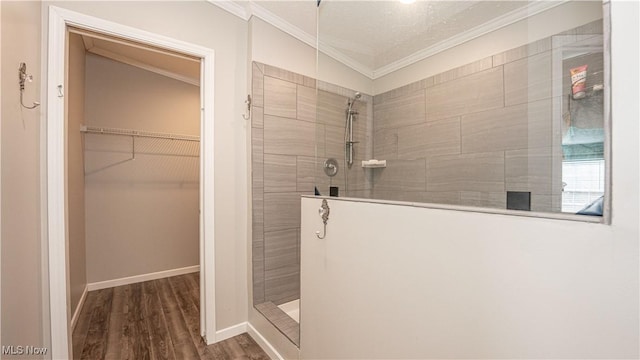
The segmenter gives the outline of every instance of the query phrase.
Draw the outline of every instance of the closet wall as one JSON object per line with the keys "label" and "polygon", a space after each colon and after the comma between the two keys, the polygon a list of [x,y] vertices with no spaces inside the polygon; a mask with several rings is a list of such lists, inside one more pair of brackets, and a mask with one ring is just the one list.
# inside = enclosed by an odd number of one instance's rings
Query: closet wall
{"label": "closet wall", "polygon": [[[199,261],[199,144],[192,142],[135,138],[135,159],[132,159],[134,143],[131,137],[121,136],[86,134],[84,138],[85,144],[86,225],[87,243],[87,281],[91,283],[198,265]],[[199,87],[91,54],[86,55],[86,100],[85,105],[86,125],[93,126],[190,135],[199,135],[200,123],[200,109]]]}

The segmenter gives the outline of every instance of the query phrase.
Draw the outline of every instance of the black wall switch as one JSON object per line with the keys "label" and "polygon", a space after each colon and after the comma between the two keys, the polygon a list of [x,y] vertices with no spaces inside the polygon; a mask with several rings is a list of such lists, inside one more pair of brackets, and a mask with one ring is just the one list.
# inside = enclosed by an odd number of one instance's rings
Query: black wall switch
{"label": "black wall switch", "polygon": [[339,187],[334,186],[330,186],[330,194],[328,194],[332,197],[338,197],[339,195]]}

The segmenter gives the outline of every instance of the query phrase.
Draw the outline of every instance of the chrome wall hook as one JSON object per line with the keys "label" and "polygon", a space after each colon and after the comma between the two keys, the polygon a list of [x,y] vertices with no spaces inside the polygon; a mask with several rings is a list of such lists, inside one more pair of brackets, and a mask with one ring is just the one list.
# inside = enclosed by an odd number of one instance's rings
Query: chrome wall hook
{"label": "chrome wall hook", "polygon": [[20,63],[19,70],[19,84],[20,98],[20,102],[21,106],[27,109],[34,109],[40,105],[40,102],[35,102],[30,106],[24,105],[23,100],[23,95],[25,88],[25,82],[33,82],[33,76],[27,73],[26,63]]}
{"label": "chrome wall hook", "polygon": [[241,116],[246,120],[250,120],[251,116],[251,106],[252,100],[250,95],[247,95],[247,99],[245,100],[245,104],[247,104],[247,108],[246,113]]}
{"label": "chrome wall hook", "polygon": [[319,214],[322,218],[322,219],[324,226],[323,234],[324,235],[320,236],[320,231],[316,231],[316,235],[318,239],[324,239],[326,236],[326,228],[329,217],[330,209],[328,205],[327,199],[323,199],[322,202],[321,208],[319,210]]}

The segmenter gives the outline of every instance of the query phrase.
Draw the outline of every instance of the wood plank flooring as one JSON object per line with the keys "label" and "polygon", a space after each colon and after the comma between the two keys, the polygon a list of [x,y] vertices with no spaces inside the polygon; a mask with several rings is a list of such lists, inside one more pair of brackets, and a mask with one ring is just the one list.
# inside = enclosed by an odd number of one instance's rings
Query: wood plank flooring
{"label": "wood plank flooring", "polygon": [[199,325],[199,272],[184,275],[94,291],[88,293],[73,333],[73,351],[74,359],[116,359],[120,360],[159,359],[235,359],[268,360],[268,356],[247,333],[243,334],[212,345],[207,346],[200,336]]}

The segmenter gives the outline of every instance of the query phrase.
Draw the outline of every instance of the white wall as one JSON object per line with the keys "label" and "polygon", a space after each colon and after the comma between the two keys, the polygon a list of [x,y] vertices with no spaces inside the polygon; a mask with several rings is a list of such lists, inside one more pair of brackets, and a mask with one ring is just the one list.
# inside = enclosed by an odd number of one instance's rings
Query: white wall
{"label": "white wall", "polygon": [[67,63],[67,115],[67,202],[68,260],[70,308],[67,314],[71,317],[78,309],[79,302],[87,284],[85,222],[85,195],[84,154],[83,139],[79,129],[85,122],[85,51],[82,39],[78,34],[69,34],[69,41]]}
{"label": "white wall", "polygon": [[2,10],[0,25],[2,29],[0,42],[2,59],[1,78],[2,97],[1,102],[1,142],[2,166],[1,173],[2,257],[1,261],[2,307],[2,345],[13,345],[32,344],[40,347],[47,341],[42,337],[43,305],[41,290],[41,272],[43,267],[41,263],[40,194],[40,169],[39,165],[40,135],[40,109],[28,110],[20,108],[17,75],[19,63],[26,62],[29,71],[34,77],[34,81],[26,85],[24,99],[27,104],[40,100],[40,60],[41,56],[40,39],[40,2],[11,2],[1,1],[0,6]]}
{"label": "white wall", "polygon": [[[132,156],[132,141],[131,137],[85,134],[84,138],[85,162],[87,245],[87,278],[89,283],[99,282],[198,265],[199,259],[199,146],[192,142],[137,138],[136,143],[136,159],[128,161]],[[199,87],[92,54],[86,54],[86,126],[132,129],[142,131],[200,136],[200,94]],[[79,127],[69,129],[69,134],[79,133]]]}
{"label": "white wall", "polygon": [[542,39],[596,20],[602,18],[602,3],[598,1],[571,1],[503,28],[439,53],[382,77],[373,80],[374,95],[380,94],[393,89],[472,62],[490,56]]}
{"label": "white wall", "polygon": [[612,83],[613,158],[612,225],[389,205],[330,200],[331,212],[326,240],[318,240],[313,232],[322,228],[318,212],[321,199],[302,199],[302,229],[301,346],[303,358],[635,358],[639,355],[639,224],[639,170],[640,166],[638,88],[631,85],[639,76],[638,2],[612,2]]}

